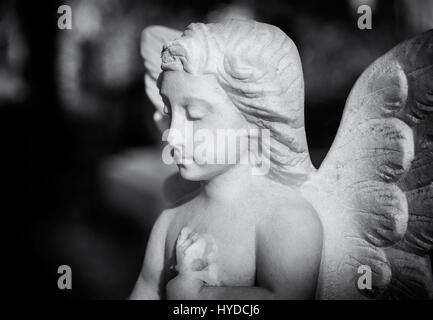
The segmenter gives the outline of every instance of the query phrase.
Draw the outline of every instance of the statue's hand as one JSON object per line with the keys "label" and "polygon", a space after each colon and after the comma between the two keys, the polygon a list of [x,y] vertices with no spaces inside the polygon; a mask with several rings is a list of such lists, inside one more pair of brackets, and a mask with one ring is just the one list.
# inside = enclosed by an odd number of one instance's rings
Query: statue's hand
{"label": "statue's hand", "polygon": [[203,281],[206,285],[215,286],[222,284],[219,278],[219,269],[216,263],[216,246],[214,241],[209,235],[201,235],[186,227],[182,229],[182,230],[177,240],[176,249],[176,269],[180,275],[187,275],[189,278]]}
{"label": "statue's hand", "polygon": [[169,281],[166,286],[166,298],[170,300],[200,300],[200,291],[204,284],[204,282],[194,277],[189,274],[183,274],[179,273],[177,276]]}

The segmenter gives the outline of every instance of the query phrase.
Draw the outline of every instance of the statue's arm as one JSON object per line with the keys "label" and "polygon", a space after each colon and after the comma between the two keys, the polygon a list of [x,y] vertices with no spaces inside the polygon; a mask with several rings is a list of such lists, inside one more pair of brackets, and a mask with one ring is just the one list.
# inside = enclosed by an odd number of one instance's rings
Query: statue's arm
{"label": "statue's arm", "polygon": [[[191,296],[190,299],[258,299],[262,300],[271,299],[314,299],[320,265],[322,246],[322,228],[319,220],[311,209],[307,209],[293,214],[283,214],[279,217],[274,216],[264,220],[257,230],[256,257],[256,286],[248,287],[235,286],[231,287],[221,287],[200,286],[199,280],[196,284],[201,287],[196,291],[198,296]],[[181,287],[186,288],[182,281],[189,284],[186,286],[194,287],[194,283],[189,279],[179,276],[173,280]]]}
{"label": "statue's arm", "polygon": [[136,300],[155,300],[163,298],[164,281],[163,277],[165,260],[164,254],[165,248],[165,242],[168,226],[168,220],[167,213],[163,212],[156,222],[152,230],[147,246],[142,269],[129,299]]}
{"label": "statue's arm", "polygon": [[272,215],[268,219],[264,219],[257,230],[256,242],[256,283],[269,290],[273,293],[272,299],[314,299],[320,265],[322,250],[322,227],[315,210],[306,203],[293,201],[290,210],[286,209]]}

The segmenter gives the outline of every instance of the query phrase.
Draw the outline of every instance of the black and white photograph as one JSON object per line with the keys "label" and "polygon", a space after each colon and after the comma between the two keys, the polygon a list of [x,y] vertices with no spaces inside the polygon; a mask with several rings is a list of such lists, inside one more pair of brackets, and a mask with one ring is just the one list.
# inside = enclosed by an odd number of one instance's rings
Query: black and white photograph
{"label": "black and white photograph", "polygon": [[176,300],[167,304],[158,304],[162,319],[272,319],[266,300],[433,300],[433,0],[183,0],[55,0],[43,1],[1,0],[0,5],[0,107],[3,136],[4,199],[1,211],[3,215],[7,296],[35,300],[130,300]]}

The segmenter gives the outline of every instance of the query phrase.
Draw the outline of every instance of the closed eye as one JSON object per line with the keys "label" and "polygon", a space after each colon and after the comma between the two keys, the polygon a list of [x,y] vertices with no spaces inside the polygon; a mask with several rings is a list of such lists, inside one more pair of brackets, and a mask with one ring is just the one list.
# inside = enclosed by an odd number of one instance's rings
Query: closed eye
{"label": "closed eye", "polygon": [[189,105],[185,107],[187,114],[188,118],[189,118],[192,120],[199,120],[205,117],[208,112],[207,108],[197,105]]}
{"label": "closed eye", "polygon": [[210,104],[207,102],[201,99],[188,99],[185,104],[185,109],[188,117],[192,120],[199,120],[203,118],[210,112],[211,108]]}

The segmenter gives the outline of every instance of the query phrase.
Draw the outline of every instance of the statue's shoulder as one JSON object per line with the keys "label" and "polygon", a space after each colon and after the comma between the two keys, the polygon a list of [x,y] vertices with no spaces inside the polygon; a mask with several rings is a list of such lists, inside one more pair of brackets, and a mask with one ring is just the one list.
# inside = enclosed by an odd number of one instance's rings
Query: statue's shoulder
{"label": "statue's shoulder", "polygon": [[271,207],[261,220],[261,223],[267,225],[273,229],[275,228],[280,229],[287,234],[291,230],[298,232],[302,231],[306,234],[318,235],[318,241],[321,241],[322,227],[320,218],[317,212],[308,200],[304,198],[300,192],[296,190],[287,189],[283,196],[275,197],[275,200],[271,203]]}
{"label": "statue's shoulder", "polygon": [[323,245],[323,229],[318,214],[306,199],[299,195],[298,192],[289,193],[284,199],[276,201],[270,211],[261,220],[257,228],[257,245],[263,255],[261,259],[273,259],[267,255],[278,252],[279,260],[272,263],[279,263],[286,266],[290,265],[297,270],[304,270],[300,273],[306,273],[314,286],[319,269]]}

